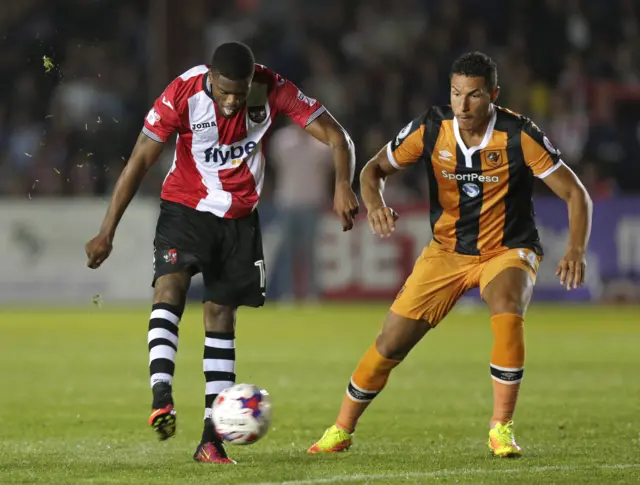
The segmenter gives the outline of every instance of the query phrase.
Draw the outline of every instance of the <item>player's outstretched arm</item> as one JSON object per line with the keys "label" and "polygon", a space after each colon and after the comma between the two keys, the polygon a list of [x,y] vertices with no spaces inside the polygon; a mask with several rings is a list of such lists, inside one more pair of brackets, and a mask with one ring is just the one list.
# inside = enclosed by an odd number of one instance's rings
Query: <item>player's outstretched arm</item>
{"label": "player's outstretched arm", "polygon": [[153,140],[142,132],[137,140],[131,155],[115,186],[109,206],[97,236],[87,243],[85,247],[87,258],[87,266],[94,269],[99,267],[112,251],[112,243],[116,229],[126,209],[136,193],[147,171],[158,159],[162,151],[164,144]]}
{"label": "player's outstretched arm", "polygon": [[340,219],[344,232],[353,228],[355,218],[359,209],[357,197],[352,189],[352,185],[355,172],[355,154],[353,142],[348,134],[344,129],[328,112],[325,112],[305,127],[306,131],[319,140],[332,148],[335,172],[334,211]]}
{"label": "player's outstretched arm", "polygon": [[556,274],[560,276],[560,282],[567,290],[576,289],[584,283],[586,274],[586,254],[592,220],[592,202],[587,191],[573,171],[563,164],[542,180],[552,189],[552,191],[567,203],[568,209],[570,234],[566,254],[557,267]]}
{"label": "player's outstretched arm", "polygon": [[361,194],[368,212],[368,221],[373,234],[377,234],[383,237],[389,237],[395,229],[395,222],[398,218],[398,214],[392,209],[386,206],[383,197],[384,183],[387,176],[395,173],[399,170],[393,166],[388,157],[387,147],[385,146],[376,156],[367,163],[360,174]]}

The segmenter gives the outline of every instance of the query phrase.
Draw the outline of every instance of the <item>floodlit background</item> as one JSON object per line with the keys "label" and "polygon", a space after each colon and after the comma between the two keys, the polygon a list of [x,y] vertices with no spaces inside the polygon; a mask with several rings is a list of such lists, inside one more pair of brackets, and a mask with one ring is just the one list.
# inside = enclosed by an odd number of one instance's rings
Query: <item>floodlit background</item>
{"label": "floodlit background", "polygon": [[[0,483],[193,484],[359,483],[580,484],[640,483],[638,426],[640,313],[640,8],[632,0],[4,0],[0,2],[0,255]],[[331,212],[332,164],[329,150],[281,119],[270,141],[265,193],[260,206],[268,274],[268,305],[239,311],[237,333],[237,380],[266,387],[274,400],[274,422],[266,438],[255,445],[228,450],[240,465],[223,469],[194,466],[190,459],[201,432],[203,394],[200,280],[195,278],[180,333],[174,385],[180,427],[175,439],[159,444],[146,422],[149,410],[147,326],[151,301],[152,247],[161,184],[173,157],[169,145],[122,221],[110,259],[96,272],[85,267],[84,243],[96,234],[113,187],[153,102],[171,80],[194,65],[208,62],[216,46],[228,40],[246,41],[258,59],[324,103],[355,140],[359,168],[415,116],[432,104],[448,102],[448,69],[462,52],[481,49],[498,61],[502,105],[533,118],[583,180],[596,204],[586,287],[573,293],[562,290],[554,273],[568,237],[566,206],[538,182],[535,190],[537,218],[545,253],[532,306],[526,317],[527,367],[515,427],[527,458],[516,462],[491,461],[486,453],[486,426],[492,409],[488,364],[492,339],[487,311],[473,292],[398,367],[360,425],[353,450],[343,456],[309,457],[304,452],[334,419],[352,368],[376,335],[390,303],[429,237],[426,171],[419,165],[389,180],[386,199],[402,215],[395,236],[383,241],[370,235],[363,213],[353,231],[345,234]],[[47,73],[42,56],[49,57],[55,66]]]}
{"label": "floodlit background", "polygon": [[[241,40],[253,47],[257,60],[289,78],[311,96],[321,100],[355,140],[359,168],[405,124],[431,104],[448,103],[448,71],[453,60],[464,51],[481,50],[491,55],[499,64],[500,104],[535,119],[563,154],[563,160],[578,172],[596,203],[588,288],[570,295],[559,290],[552,275],[553,267],[563,252],[567,234],[566,211],[541,182],[537,187],[539,225],[548,257],[543,264],[538,293],[542,299],[640,300],[640,123],[640,35],[637,3],[631,0],[513,1],[489,0],[300,1],[294,0],[180,1],[25,0],[0,6],[0,193],[1,248],[10,269],[0,275],[0,294],[5,301],[19,298],[88,301],[91,291],[111,301],[146,299],[149,293],[152,235],[161,183],[172,161],[172,146],[168,146],[160,163],[152,170],[117,236],[114,256],[98,273],[83,269],[82,244],[97,230],[107,200],[152,103],[172,79],[194,65],[207,62],[216,46],[228,40]],[[332,169],[330,151],[282,119],[270,142],[267,181],[261,205],[269,274],[269,297],[273,299],[391,299],[410,270],[414,257],[429,239],[426,172],[420,164],[394,177],[387,186],[388,201],[404,215],[396,238],[381,243],[368,235],[363,219],[350,235],[342,235],[330,214]],[[43,65],[43,56],[50,57],[56,66],[48,73]]]}

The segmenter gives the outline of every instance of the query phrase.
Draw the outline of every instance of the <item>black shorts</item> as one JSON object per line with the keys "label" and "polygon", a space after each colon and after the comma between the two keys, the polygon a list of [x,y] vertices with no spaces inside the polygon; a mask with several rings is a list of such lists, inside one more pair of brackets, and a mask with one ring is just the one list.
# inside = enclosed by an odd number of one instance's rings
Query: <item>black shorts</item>
{"label": "black shorts", "polygon": [[198,211],[181,204],[162,200],[154,241],[154,276],[152,284],[161,276],[187,270],[193,275],[202,272],[204,282],[204,290],[203,301],[210,301],[220,305],[236,307],[242,305],[256,307],[264,305],[266,288],[266,276],[259,219],[257,211],[244,218],[238,219],[227,219],[218,217],[210,213]]}

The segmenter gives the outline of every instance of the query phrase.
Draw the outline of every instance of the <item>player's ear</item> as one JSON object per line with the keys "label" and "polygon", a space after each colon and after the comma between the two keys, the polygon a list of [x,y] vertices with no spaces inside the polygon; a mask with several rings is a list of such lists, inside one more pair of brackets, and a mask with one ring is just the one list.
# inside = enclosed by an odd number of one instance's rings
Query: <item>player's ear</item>
{"label": "player's ear", "polygon": [[208,75],[208,79],[211,85],[214,86],[215,86],[217,78],[219,75],[218,73],[212,70],[209,70]]}
{"label": "player's ear", "polygon": [[497,99],[499,95],[500,91],[500,88],[501,87],[497,86],[491,91],[491,102],[494,103]]}

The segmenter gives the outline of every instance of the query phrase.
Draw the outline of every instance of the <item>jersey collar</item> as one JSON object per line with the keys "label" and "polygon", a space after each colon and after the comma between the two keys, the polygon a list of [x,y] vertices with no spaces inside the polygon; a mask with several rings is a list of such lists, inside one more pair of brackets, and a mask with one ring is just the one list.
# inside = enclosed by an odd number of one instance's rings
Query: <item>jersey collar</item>
{"label": "jersey collar", "polygon": [[457,119],[454,115],[453,125],[454,135],[457,143],[465,157],[465,167],[472,168],[472,156],[476,151],[484,149],[489,143],[493,134],[494,129],[497,117],[497,111],[493,105],[491,105],[492,113],[491,118],[488,124],[484,137],[479,145],[467,148],[461,137]]}

